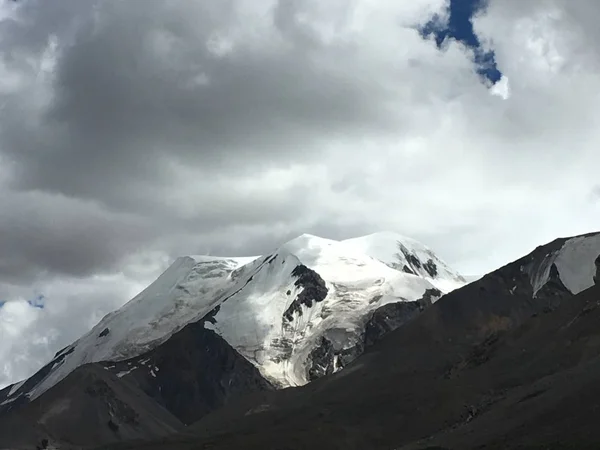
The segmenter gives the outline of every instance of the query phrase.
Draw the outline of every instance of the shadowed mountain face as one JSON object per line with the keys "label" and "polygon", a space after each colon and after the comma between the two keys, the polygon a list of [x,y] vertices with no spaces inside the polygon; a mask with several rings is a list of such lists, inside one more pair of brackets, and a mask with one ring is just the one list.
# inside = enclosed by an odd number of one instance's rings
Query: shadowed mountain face
{"label": "shadowed mountain face", "polygon": [[265,380],[254,366],[242,357],[219,336],[212,331],[204,328],[202,322],[188,325],[164,344],[141,356],[130,360],[116,363],[105,363],[105,367],[121,376],[124,381],[135,385],[185,424],[191,424],[210,412],[222,407],[232,398],[253,392],[273,389],[270,383]]}
{"label": "shadowed mountain face", "polygon": [[85,446],[151,438],[171,434],[226,404],[231,398],[256,391],[271,390],[272,386],[261,376],[257,369],[214,332],[203,327],[202,321],[187,326],[162,345],[139,357],[120,362],[87,364],[77,369],[55,386],[30,403],[24,402],[0,418],[0,447],[12,445],[33,448],[45,439],[65,445]]}
{"label": "shadowed mountain face", "polygon": [[[143,439],[147,441],[112,443],[119,440],[104,434],[96,439],[107,448],[189,449],[196,448],[227,449],[300,449],[309,448],[326,449],[524,448],[580,448],[600,442],[596,424],[600,416],[600,402],[595,381],[600,377],[600,286],[593,286],[600,249],[598,234],[570,239],[560,239],[536,249],[532,253],[430,304],[438,293],[432,291],[418,301],[376,308],[366,322],[362,356],[346,364],[344,370],[331,374],[327,356],[333,341],[321,343],[321,353],[310,355],[317,369],[325,371],[304,387],[274,391],[255,368],[213,331],[190,325],[147,354],[119,363],[104,364],[102,372],[111,377],[116,398],[135,411],[143,409],[129,397],[135,391],[153,405],[147,411],[162,411],[177,423],[171,426],[180,432],[156,439],[169,422],[164,417],[152,435],[144,430],[150,418],[144,418],[126,439]],[[0,419],[0,426],[19,420],[26,426],[40,422],[30,404]],[[86,424],[80,429],[108,426],[105,418],[84,419],[90,407],[86,402],[79,415]],[[36,400],[61,399],[66,379]],[[63,421],[57,419],[41,430],[58,437]],[[104,396],[98,410],[115,411],[113,396]],[[131,414],[121,414],[118,430],[125,430]],[[76,388],[90,395],[87,382]],[[182,423],[188,424],[201,417],[199,421],[182,430]],[[557,442],[576,447],[553,447]]]}
{"label": "shadowed mountain face", "polygon": [[0,419],[0,446],[11,448],[33,448],[37,445],[43,447],[43,442],[64,448],[102,443],[119,442],[143,438],[153,438],[167,435],[183,428],[183,424],[176,418],[149,398],[136,386],[123,382],[113,374],[96,364],[82,366],[44,395]]}

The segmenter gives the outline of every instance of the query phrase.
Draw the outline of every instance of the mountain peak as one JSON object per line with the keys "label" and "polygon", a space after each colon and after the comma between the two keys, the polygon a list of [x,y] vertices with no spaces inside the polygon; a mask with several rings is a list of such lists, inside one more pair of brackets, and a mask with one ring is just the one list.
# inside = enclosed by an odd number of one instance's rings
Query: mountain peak
{"label": "mountain peak", "polygon": [[297,252],[304,252],[310,250],[318,251],[320,249],[337,243],[337,241],[330,239],[322,238],[318,236],[310,234],[301,234],[301,235],[284,243],[280,248],[288,251],[293,254]]}
{"label": "mountain peak", "polygon": [[394,231],[388,230],[381,230],[365,235],[356,237],[350,239],[358,239],[381,240],[394,240],[412,242],[419,242],[414,239],[400,233]]}
{"label": "mountain peak", "polygon": [[384,231],[341,241],[343,245],[353,250],[367,255],[382,262],[391,268],[422,277],[428,280],[439,289],[444,292],[448,292],[465,284],[465,279],[457,272],[452,269],[429,248],[416,240],[394,232]]}

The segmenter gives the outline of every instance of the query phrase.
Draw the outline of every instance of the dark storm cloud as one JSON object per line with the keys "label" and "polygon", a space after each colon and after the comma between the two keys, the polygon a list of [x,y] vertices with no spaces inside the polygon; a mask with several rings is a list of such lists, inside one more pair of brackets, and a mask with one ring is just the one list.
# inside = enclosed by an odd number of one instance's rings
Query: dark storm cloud
{"label": "dark storm cloud", "polygon": [[[82,276],[116,268],[124,257],[145,244],[148,249],[157,246],[170,253],[184,252],[198,240],[200,247],[207,245],[205,234],[241,224],[261,229],[266,240],[268,225],[291,223],[309,207],[305,183],[297,182],[285,188],[267,185],[263,189],[236,186],[238,178],[269,167],[284,167],[319,155],[318,141],[376,130],[382,134],[399,127],[384,108],[386,89],[344,67],[354,50],[350,45],[325,44],[309,25],[298,20],[298,16],[311,2],[275,2],[262,26],[248,25],[257,32],[228,47],[228,43],[244,25],[238,2],[146,1],[70,1],[56,7],[48,2],[32,0],[24,3],[16,20],[1,22],[3,68],[17,80],[0,90],[0,156],[11,163],[10,184],[0,185],[5,199],[0,224],[0,277],[25,280],[49,273]],[[193,171],[202,184],[174,196],[169,193],[182,183],[179,166]],[[222,237],[209,239],[214,252],[240,251],[241,244]],[[289,225],[286,236],[297,229]]]}
{"label": "dark storm cloud", "polygon": [[[315,141],[353,132],[358,136],[367,129],[389,130],[398,126],[380,105],[385,96],[385,89],[334,66],[343,64],[350,47],[332,53],[295,19],[293,3],[281,2],[272,12],[276,28],[261,31],[274,34],[273,38],[261,38],[260,45],[247,42],[236,43],[230,53],[223,54],[210,49],[216,35],[230,35],[233,10],[227,7],[199,7],[202,3],[175,2],[177,9],[162,2],[150,1],[141,8],[137,2],[108,2],[100,4],[94,21],[81,28],[70,46],[59,46],[54,79],[48,83],[52,98],[43,109],[18,111],[19,96],[11,98],[3,116],[5,149],[18,163],[20,188],[47,189],[73,195],[99,199],[111,203],[123,203],[125,188],[144,189],[139,183],[168,184],[171,178],[164,162],[173,159],[196,165],[200,171],[217,168],[234,174],[267,164],[284,164],[307,157],[307,151]],[[316,63],[320,58],[333,58],[329,64]],[[268,40],[285,42],[269,46]]]}
{"label": "dark storm cloud", "polygon": [[80,277],[92,275],[100,269],[112,266],[119,262],[124,253],[137,251],[140,245],[156,234],[150,225],[135,217],[113,214],[95,206],[61,197],[32,192],[33,193],[6,195],[0,198],[0,280],[10,281],[16,283],[39,278],[51,274],[66,274]]}

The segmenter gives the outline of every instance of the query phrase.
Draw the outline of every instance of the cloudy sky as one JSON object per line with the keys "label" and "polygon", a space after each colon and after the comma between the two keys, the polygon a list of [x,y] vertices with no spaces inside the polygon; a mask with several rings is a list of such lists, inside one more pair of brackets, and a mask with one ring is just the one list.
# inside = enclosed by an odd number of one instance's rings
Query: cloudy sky
{"label": "cloudy sky", "polygon": [[503,0],[450,2],[444,0],[21,0],[0,0],[0,327],[0,386],[29,375],[54,353],[147,285],[178,254],[252,255],[267,252],[293,236],[307,232],[330,238],[344,238],[391,229],[422,241],[464,274],[480,274],[495,268],[556,237],[600,229],[600,4],[595,0]]}

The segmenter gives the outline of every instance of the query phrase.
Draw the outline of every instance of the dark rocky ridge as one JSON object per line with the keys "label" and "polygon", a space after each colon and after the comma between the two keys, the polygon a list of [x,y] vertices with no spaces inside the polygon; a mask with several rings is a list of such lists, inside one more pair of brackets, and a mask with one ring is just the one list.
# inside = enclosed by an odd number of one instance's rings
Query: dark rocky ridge
{"label": "dark rocky ridge", "polygon": [[218,307],[201,321],[189,324],[164,343],[149,352],[127,361],[104,363],[105,367],[114,373],[123,374],[122,379],[135,385],[185,424],[193,423],[205,415],[223,406],[232,399],[255,391],[272,390],[273,386],[263,378],[257,368],[244,358],[222,338],[213,331],[205,328],[203,323],[212,321]]}
{"label": "dark rocky ridge", "polygon": [[302,315],[302,304],[310,308],[314,302],[321,302],[326,298],[328,291],[325,282],[318,273],[302,264],[298,264],[292,272],[292,276],[296,277],[295,286],[302,289],[294,300],[285,312],[284,316],[288,321],[292,321],[294,314]]}
{"label": "dark rocky ridge", "polygon": [[365,330],[363,342],[364,348],[368,348],[385,337],[384,336],[417,317],[417,315],[433,304],[433,301],[441,297],[442,293],[437,288],[432,288],[426,290],[422,298],[416,301],[412,301],[392,303],[385,305],[375,310],[365,326]]}
{"label": "dark rocky ridge", "polygon": [[45,440],[52,445],[59,443],[58,448],[65,449],[145,438],[154,438],[168,435],[183,428],[183,424],[149,398],[135,386],[124,382],[98,364],[89,364],[76,369],[63,380],[39,397],[10,414],[0,416],[0,447],[5,448],[33,449]]}
{"label": "dark rocky ridge", "polygon": [[382,306],[375,311],[365,326],[364,343],[365,347],[371,346],[380,340],[388,333],[398,328],[402,325],[415,318],[421,311],[421,305],[416,301],[412,302],[404,302],[392,303]]}
{"label": "dark rocky ridge", "polygon": [[307,369],[308,373],[308,380],[313,381],[323,376],[332,374],[335,369],[335,350],[331,341],[324,336],[320,338],[320,343],[310,352],[309,357],[310,364]]}
{"label": "dark rocky ridge", "polygon": [[431,277],[434,278],[437,276],[438,272],[437,267],[434,261],[430,258],[426,262],[423,266],[424,268]]}
{"label": "dark rocky ridge", "polygon": [[[50,373],[53,368],[63,363],[65,357],[74,351],[74,347],[68,346],[56,353],[55,357],[50,362],[44,366],[28,379],[17,389],[10,396],[9,393],[14,385],[9,386],[0,391],[0,416],[7,413],[12,410],[19,408],[29,402],[29,392]],[[7,401],[9,399],[12,401]]]}

